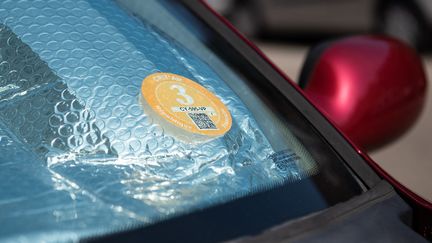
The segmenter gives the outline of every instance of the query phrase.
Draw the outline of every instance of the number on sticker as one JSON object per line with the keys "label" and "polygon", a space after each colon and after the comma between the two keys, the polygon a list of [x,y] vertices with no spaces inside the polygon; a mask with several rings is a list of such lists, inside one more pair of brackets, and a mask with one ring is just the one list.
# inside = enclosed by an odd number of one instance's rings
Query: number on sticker
{"label": "number on sticker", "polygon": [[194,103],[194,99],[186,93],[186,92],[185,88],[180,85],[176,84],[174,84],[170,86],[171,91],[172,90],[176,89],[178,91],[177,95],[180,96],[181,96],[181,98],[177,98],[176,100],[179,104],[184,105],[191,105]]}

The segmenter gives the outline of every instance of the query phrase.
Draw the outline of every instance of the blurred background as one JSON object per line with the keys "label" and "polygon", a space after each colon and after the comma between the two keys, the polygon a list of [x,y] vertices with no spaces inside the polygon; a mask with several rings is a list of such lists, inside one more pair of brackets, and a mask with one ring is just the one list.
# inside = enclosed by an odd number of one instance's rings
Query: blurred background
{"label": "blurred background", "polygon": [[[432,77],[432,0],[275,0],[206,0],[212,7],[225,17],[245,35],[259,46],[266,55],[288,75],[292,80],[297,82],[301,69],[309,48],[319,43],[349,35],[364,34],[384,34],[398,38],[416,49],[422,57],[428,77]],[[394,177],[410,189],[432,202],[432,100],[428,98],[426,106],[420,119],[410,131],[396,141],[377,151],[370,153],[372,158]]]}

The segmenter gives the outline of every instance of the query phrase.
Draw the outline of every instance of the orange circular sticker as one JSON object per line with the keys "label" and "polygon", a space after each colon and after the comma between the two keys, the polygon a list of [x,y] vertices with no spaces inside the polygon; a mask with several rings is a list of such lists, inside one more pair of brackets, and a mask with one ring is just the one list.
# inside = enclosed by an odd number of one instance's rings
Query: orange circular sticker
{"label": "orange circular sticker", "polygon": [[199,84],[189,79],[179,75],[168,73],[156,73],[146,77],[143,81],[141,91],[144,98],[153,111],[170,123],[189,132],[209,136],[219,136],[224,134],[231,128],[232,122],[231,116],[227,108],[215,95]]}

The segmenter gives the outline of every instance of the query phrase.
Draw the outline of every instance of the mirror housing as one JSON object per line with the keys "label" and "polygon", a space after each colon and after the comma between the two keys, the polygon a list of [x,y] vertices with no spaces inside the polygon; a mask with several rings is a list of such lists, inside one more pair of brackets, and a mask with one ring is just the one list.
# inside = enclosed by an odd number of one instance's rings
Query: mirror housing
{"label": "mirror housing", "polygon": [[299,84],[313,104],[319,109],[350,139],[359,147],[368,150],[376,149],[398,138],[412,126],[419,116],[425,103],[426,93],[426,77],[421,60],[414,50],[401,42],[388,37],[378,36],[355,36],[321,44],[311,50],[304,65],[300,78]]}

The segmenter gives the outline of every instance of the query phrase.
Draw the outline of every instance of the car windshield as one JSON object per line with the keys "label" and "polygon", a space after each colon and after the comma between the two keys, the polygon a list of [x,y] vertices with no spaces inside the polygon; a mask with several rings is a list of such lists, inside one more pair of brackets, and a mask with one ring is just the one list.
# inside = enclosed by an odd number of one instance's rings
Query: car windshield
{"label": "car windshield", "polygon": [[218,34],[206,25],[187,8],[176,1],[103,0],[99,1],[78,0],[22,1],[6,0],[0,3],[0,221],[5,222],[0,229],[1,240],[42,241],[75,240],[95,235],[101,235],[133,227],[150,225],[192,212],[202,210],[288,184],[292,190],[284,191],[276,201],[287,203],[287,208],[279,211],[283,220],[299,217],[328,207],[363,192],[361,185],[297,110]]}

